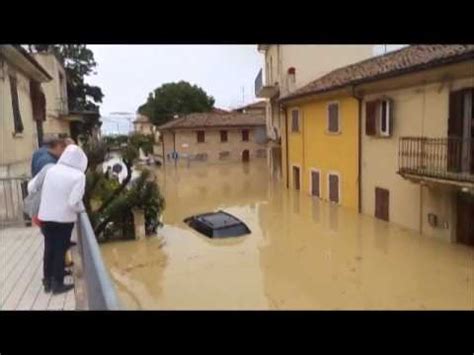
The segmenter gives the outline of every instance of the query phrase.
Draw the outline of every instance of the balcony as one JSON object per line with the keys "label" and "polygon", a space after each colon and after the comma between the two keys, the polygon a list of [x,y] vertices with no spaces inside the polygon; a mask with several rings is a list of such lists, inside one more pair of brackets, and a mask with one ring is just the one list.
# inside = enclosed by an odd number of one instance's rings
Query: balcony
{"label": "balcony", "polygon": [[399,142],[399,168],[398,173],[405,178],[418,182],[433,183],[456,186],[466,188],[474,188],[474,148],[473,139],[452,138],[402,137]]}
{"label": "balcony", "polygon": [[66,117],[68,117],[67,116],[69,112],[68,108],[68,104],[67,99],[61,98],[57,98],[56,101],[57,102],[56,107],[57,111],[59,116]]}
{"label": "balcony", "polygon": [[279,94],[279,89],[277,84],[272,85],[268,85],[267,83],[264,84],[263,76],[263,72],[261,68],[255,80],[255,96],[259,98],[272,98]]}

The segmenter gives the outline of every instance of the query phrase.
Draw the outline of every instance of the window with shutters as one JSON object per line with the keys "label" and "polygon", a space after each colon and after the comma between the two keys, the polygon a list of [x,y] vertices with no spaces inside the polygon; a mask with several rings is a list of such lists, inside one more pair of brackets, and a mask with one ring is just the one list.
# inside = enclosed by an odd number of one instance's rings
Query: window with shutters
{"label": "window with shutters", "polygon": [[329,173],[328,176],[328,185],[329,197],[329,201],[336,203],[339,203],[340,199],[340,183],[339,174],[335,173]]}
{"label": "window with shutters", "polygon": [[22,121],[19,103],[18,91],[17,84],[17,80],[16,76],[12,75],[9,75],[10,87],[11,96],[13,112],[14,124],[14,134],[18,134],[23,132],[24,128]]}
{"label": "window with shutters", "polygon": [[248,129],[244,129],[243,131],[242,129],[242,141],[249,141],[249,131]]}
{"label": "window with shutters", "polygon": [[291,111],[291,131],[295,133],[300,131],[299,125],[300,127],[299,113],[299,109],[294,109],[292,110]]}
{"label": "window with shutters", "polygon": [[366,102],[366,135],[371,136],[388,137],[392,135],[393,119],[393,100],[386,98]]}
{"label": "window with shutters", "polygon": [[311,174],[310,177],[311,185],[310,192],[312,196],[320,197],[320,171],[316,169],[311,169],[310,174]]}
{"label": "window with shutters", "polygon": [[205,141],[205,132],[203,131],[197,131],[197,142],[200,143],[204,143]]}
{"label": "window with shutters", "polygon": [[380,135],[386,137],[391,135],[391,101],[387,99],[385,99],[380,101],[380,112],[379,127]]}
{"label": "window with shutters", "polygon": [[220,132],[220,138],[221,142],[226,142],[228,141],[228,137],[227,132],[228,131],[222,130]]}
{"label": "window with shutters", "polygon": [[340,122],[339,107],[339,103],[330,103],[329,102],[327,112],[328,110],[328,116],[327,123],[328,121],[327,131],[331,133],[339,133],[340,131]]}

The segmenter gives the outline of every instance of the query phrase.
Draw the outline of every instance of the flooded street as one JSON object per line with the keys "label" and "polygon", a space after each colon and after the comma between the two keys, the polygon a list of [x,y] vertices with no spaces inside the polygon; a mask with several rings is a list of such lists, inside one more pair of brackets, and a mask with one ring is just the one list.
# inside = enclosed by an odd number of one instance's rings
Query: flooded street
{"label": "flooded street", "polygon": [[[314,199],[307,195],[286,189],[282,182],[275,182],[268,176],[265,160],[248,164],[204,165],[176,168],[171,165],[157,170],[158,180],[166,200],[166,209],[163,216],[164,227],[159,230],[160,237],[141,241],[112,242],[100,246],[124,307],[131,309],[429,309],[474,309],[474,249],[433,239],[364,215]],[[246,223],[253,233],[242,237],[217,240],[209,239],[188,227],[182,219],[200,213],[220,210],[228,211]]]}

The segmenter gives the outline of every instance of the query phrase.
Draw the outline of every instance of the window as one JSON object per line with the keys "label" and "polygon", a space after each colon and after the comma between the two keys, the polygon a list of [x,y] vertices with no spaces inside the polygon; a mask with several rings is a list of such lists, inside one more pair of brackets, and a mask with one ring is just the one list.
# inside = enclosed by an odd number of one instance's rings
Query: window
{"label": "window", "polygon": [[249,130],[245,129],[243,130],[242,131],[242,140],[245,141],[249,141]]}
{"label": "window", "polygon": [[197,131],[197,142],[200,143],[204,143],[205,141],[205,132],[203,131]]}
{"label": "window", "polygon": [[366,135],[373,136],[380,136],[387,137],[391,136],[392,132],[393,122],[393,101],[390,99],[377,99],[379,100],[369,101],[366,104]]}
{"label": "window", "polygon": [[329,197],[329,201],[336,203],[339,203],[340,197],[340,191],[339,186],[340,184],[339,179],[339,175],[338,175],[334,173],[330,173],[329,175],[328,173]]}
{"label": "window", "polygon": [[227,142],[228,140],[228,138],[227,131],[223,130],[224,131],[220,131],[220,138],[221,142]]}
{"label": "window", "polygon": [[230,152],[228,151],[222,151],[224,152],[220,152],[219,155],[219,159],[221,160],[225,160],[230,157]]}
{"label": "window", "polygon": [[377,187],[375,189],[375,217],[382,220],[389,221],[389,190],[383,188]]}
{"label": "window", "polygon": [[391,104],[389,100],[382,100],[381,103],[381,109],[380,126],[380,134],[383,136],[389,136],[391,132],[390,131],[391,118],[390,116]]}
{"label": "window", "polygon": [[312,196],[320,197],[320,172],[317,170],[311,170],[311,191],[310,191]]}
{"label": "window", "polygon": [[13,112],[14,124],[14,133],[22,133],[24,129],[24,127],[22,121],[20,109],[19,105],[19,101],[17,85],[17,78],[13,75],[9,75],[10,87],[11,96]]}
{"label": "window", "polygon": [[300,171],[299,167],[293,166],[293,183],[295,190],[300,190]]}
{"label": "window", "polygon": [[328,132],[334,133],[338,133],[340,131],[339,112],[339,104],[337,103],[331,103],[329,104],[328,105]]}
{"label": "window", "polygon": [[291,117],[292,121],[291,122],[291,131],[294,132],[299,132],[299,110],[297,109],[295,109],[291,111]]}

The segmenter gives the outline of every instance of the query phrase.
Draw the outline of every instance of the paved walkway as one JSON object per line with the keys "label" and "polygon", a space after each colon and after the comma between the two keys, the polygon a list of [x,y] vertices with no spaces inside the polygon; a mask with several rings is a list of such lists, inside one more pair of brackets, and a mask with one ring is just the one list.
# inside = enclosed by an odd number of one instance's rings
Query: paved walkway
{"label": "paved walkway", "polygon": [[0,310],[74,310],[76,306],[74,290],[64,294],[52,296],[52,293],[45,293],[42,284],[42,272],[43,238],[37,227],[21,227],[15,228],[0,229]]}

